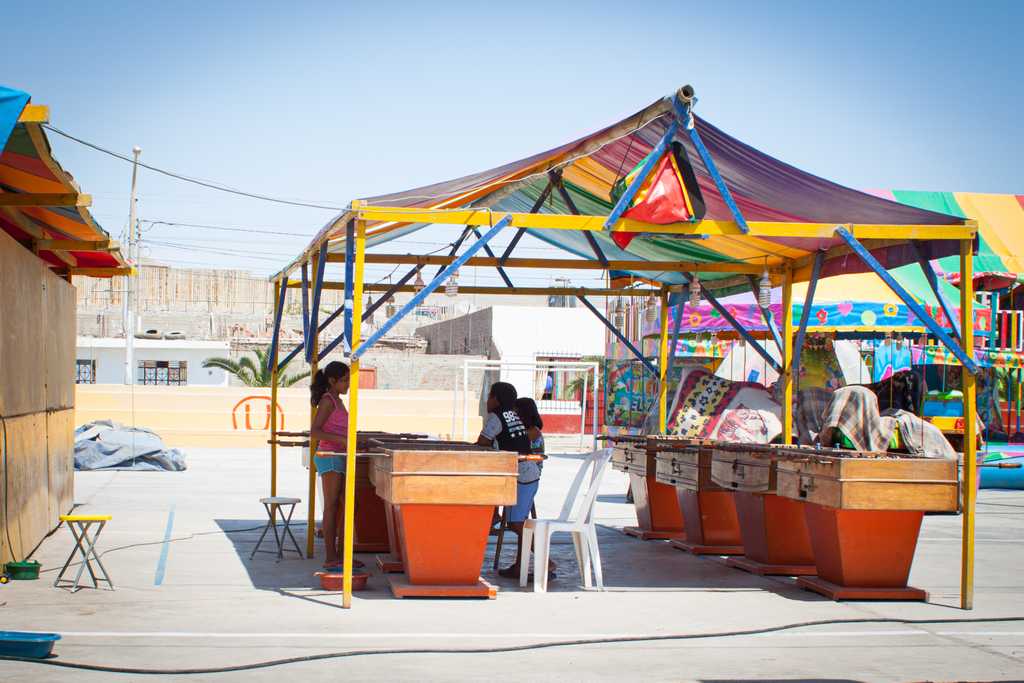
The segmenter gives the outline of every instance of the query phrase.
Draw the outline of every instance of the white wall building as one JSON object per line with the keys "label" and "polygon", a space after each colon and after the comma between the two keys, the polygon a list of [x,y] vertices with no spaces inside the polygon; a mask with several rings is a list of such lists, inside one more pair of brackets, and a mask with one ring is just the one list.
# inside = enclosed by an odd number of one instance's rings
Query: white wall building
{"label": "white wall building", "polygon": [[[211,357],[230,357],[230,344],[226,341],[176,340],[155,339],[134,339],[134,375],[136,384],[223,386],[228,385],[228,376],[223,370],[202,367],[203,361]],[[108,338],[78,337],[76,344],[77,383],[124,384],[126,350],[124,338]]]}

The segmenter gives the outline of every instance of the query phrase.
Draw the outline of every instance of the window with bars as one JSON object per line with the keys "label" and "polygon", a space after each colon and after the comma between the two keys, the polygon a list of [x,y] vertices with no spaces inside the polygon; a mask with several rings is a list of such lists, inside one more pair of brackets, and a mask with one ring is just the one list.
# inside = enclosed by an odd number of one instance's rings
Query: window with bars
{"label": "window with bars", "polygon": [[96,383],[96,361],[93,359],[76,359],[76,378],[75,380],[77,384],[91,384]]}
{"label": "window with bars", "polygon": [[148,385],[181,386],[187,385],[187,361],[159,361],[148,360],[138,361],[137,370],[137,384]]}

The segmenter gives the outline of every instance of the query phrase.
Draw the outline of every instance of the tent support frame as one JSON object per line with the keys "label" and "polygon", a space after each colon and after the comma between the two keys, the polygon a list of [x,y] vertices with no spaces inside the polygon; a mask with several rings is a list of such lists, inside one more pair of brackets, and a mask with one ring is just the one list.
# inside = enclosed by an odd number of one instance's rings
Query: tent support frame
{"label": "tent support frame", "polygon": [[637,359],[641,361],[646,368],[655,376],[659,376],[659,369],[647,359],[637,347],[617,329],[617,327],[610,321],[582,294],[576,294],[578,300],[593,313],[618,340],[624,344]]}
{"label": "tent support frame", "polygon": [[962,344],[962,334],[959,322],[952,306],[939,285],[937,276],[927,256],[926,246],[915,240],[910,243],[923,273],[929,285],[936,297],[953,331],[955,339]]}
{"label": "tent support frame", "polygon": [[[836,226],[836,234],[848,244],[852,250],[871,270],[875,272],[892,291],[906,304],[911,311],[940,341],[947,348],[956,356],[967,371],[972,375],[977,373],[979,369],[974,359],[969,356],[924,309],[906,290],[850,232],[842,226]],[[973,327],[973,321],[969,324]]]}

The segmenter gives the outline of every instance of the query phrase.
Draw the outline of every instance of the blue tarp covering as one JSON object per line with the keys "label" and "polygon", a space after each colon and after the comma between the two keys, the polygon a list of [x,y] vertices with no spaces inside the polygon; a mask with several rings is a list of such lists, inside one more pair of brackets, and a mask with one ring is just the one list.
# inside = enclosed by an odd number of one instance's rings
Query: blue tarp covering
{"label": "blue tarp covering", "polygon": [[28,93],[0,85],[0,151],[3,150],[22,112],[30,97]]}

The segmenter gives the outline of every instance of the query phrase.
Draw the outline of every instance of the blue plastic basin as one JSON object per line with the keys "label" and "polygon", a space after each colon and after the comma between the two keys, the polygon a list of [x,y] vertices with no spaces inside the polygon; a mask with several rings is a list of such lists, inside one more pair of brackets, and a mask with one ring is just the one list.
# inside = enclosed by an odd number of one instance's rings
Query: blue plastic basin
{"label": "blue plastic basin", "polygon": [[11,631],[0,631],[0,656],[9,656],[31,658],[45,658],[50,656],[55,643],[61,636],[55,633],[35,633]]}

